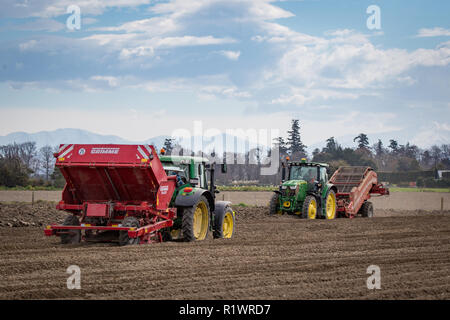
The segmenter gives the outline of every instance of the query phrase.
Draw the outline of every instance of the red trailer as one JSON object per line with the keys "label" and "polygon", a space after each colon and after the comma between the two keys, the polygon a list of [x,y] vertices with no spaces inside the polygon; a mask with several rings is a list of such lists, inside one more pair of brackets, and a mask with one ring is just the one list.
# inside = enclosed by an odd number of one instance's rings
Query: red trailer
{"label": "red trailer", "polygon": [[[62,225],[53,224],[46,227],[45,232],[47,236],[55,235],[60,236],[63,243],[76,243],[83,239],[87,241],[118,241],[121,245],[162,241],[162,229],[171,227],[177,215],[177,209],[168,207],[176,186],[176,176],[167,176],[155,150],[152,145],[88,145],[66,144],[61,146],[56,154],[56,167],[60,170],[66,181],[66,185],[62,194],[62,199],[56,208],[71,213]],[[84,236],[80,234],[85,229]]]}
{"label": "red trailer", "polygon": [[373,216],[373,207],[372,203],[368,201],[371,197],[371,195],[389,195],[389,189],[378,182],[376,173],[372,168],[368,167],[353,166],[351,167],[341,167],[334,173],[329,182],[337,187],[337,191],[336,195],[337,201],[337,211],[340,216],[352,218],[358,213],[365,217],[369,217]]}

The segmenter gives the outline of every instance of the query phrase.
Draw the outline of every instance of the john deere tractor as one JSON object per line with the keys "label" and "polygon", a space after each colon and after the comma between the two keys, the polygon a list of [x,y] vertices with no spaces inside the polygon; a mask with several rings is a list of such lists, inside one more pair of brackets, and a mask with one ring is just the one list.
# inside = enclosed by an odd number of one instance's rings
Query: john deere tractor
{"label": "john deere tractor", "polygon": [[[177,186],[171,201],[171,206],[177,207],[177,217],[171,230],[164,234],[165,240],[170,240],[183,239],[187,241],[204,240],[209,231],[213,231],[213,238],[231,238],[234,232],[235,214],[229,201],[216,201],[215,196],[219,191],[216,190],[214,174],[215,172],[215,163],[209,163],[208,159],[200,157],[186,156],[164,155],[164,149],[159,157],[168,176],[177,176]],[[226,164],[222,164],[221,169],[222,173],[226,173]]]}
{"label": "john deere tractor", "polygon": [[305,219],[335,219],[337,210],[336,196],[337,188],[328,182],[328,176],[327,172],[328,164],[309,162],[304,158],[300,162],[290,161],[284,162],[282,168],[282,183],[271,199],[270,204],[270,214],[293,214]]}

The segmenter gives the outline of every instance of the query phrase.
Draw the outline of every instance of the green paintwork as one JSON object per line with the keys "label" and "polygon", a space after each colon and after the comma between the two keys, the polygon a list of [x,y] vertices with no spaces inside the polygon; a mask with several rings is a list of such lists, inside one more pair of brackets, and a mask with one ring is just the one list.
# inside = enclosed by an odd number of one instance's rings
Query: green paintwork
{"label": "green paintwork", "polygon": [[[205,189],[193,186],[189,181],[191,179],[199,178],[200,174],[198,171],[198,165],[203,163],[204,165],[210,161],[206,158],[201,157],[183,156],[159,155],[159,158],[162,163],[165,170],[178,171],[185,172],[184,168],[188,167],[188,172],[187,172],[189,176],[187,183],[180,186],[176,188],[172,196],[169,206],[175,206],[175,201],[178,196],[184,197],[192,195]],[[181,217],[177,217],[174,221],[173,229],[179,229],[181,226]],[[188,187],[192,187],[192,192],[187,193],[183,190]],[[206,170],[203,166],[204,173],[203,171],[204,176],[206,176]]]}

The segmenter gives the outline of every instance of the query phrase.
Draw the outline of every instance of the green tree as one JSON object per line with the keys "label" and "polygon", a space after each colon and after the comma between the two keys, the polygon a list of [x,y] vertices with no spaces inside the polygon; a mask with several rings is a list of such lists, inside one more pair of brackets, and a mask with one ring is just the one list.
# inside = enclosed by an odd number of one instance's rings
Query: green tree
{"label": "green tree", "polygon": [[26,186],[29,182],[29,174],[30,172],[22,160],[20,156],[20,152],[21,148],[17,143],[1,146],[0,147],[0,185],[9,187],[22,186]]}
{"label": "green tree", "polygon": [[354,142],[357,141],[359,150],[360,149],[368,149],[369,145],[369,140],[367,135],[363,133],[360,133],[358,136],[353,139]]}
{"label": "green tree", "polygon": [[390,148],[392,153],[394,154],[398,153],[399,147],[398,142],[395,140],[391,139],[388,148]]}
{"label": "green tree", "polygon": [[331,153],[329,154],[337,155],[342,149],[340,145],[337,142],[334,137],[331,137],[326,140],[326,146],[327,147],[323,148],[322,152]]}
{"label": "green tree", "polygon": [[305,148],[307,147],[301,142],[300,127],[299,120],[297,119],[292,119],[291,126],[291,130],[288,131],[287,145],[289,151],[292,156],[304,156],[306,153]]}

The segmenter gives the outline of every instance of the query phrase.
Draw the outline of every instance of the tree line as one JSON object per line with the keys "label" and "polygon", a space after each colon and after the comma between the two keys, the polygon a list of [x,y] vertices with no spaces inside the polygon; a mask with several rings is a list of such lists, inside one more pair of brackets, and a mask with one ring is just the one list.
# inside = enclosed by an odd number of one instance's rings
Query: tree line
{"label": "tree line", "polygon": [[[433,182],[434,178],[429,178],[427,183],[422,182],[421,176],[430,176],[428,171],[425,175],[424,171],[450,170],[450,144],[434,145],[427,149],[422,149],[411,143],[401,144],[395,139],[390,139],[386,147],[380,139],[371,146],[367,134],[361,133],[353,139],[355,147],[343,147],[334,136],[326,139],[326,145],[321,149],[317,148],[308,154],[306,145],[302,142],[301,133],[301,127],[299,119],[292,119],[286,137],[278,137],[274,140],[273,147],[265,154],[258,148],[249,150],[246,154],[224,154],[224,159],[241,160],[228,162],[228,174],[216,174],[219,182],[227,184],[231,182],[242,183],[249,181],[264,184],[278,184],[281,177],[281,173],[271,176],[260,176],[260,167],[268,165],[273,148],[278,148],[281,162],[288,157],[292,160],[299,160],[306,157],[309,161],[329,163],[331,175],[339,166],[369,166],[380,172],[391,173],[415,173],[408,175],[401,175],[409,182],[417,180],[420,186],[433,186],[450,185],[450,181],[437,184]],[[177,146],[174,139],[166,139],[163,146],[169,154]],[[185,149],[183,154],[210,156],[200,152],[195,153]]]}
{"label": "tree line", "polygon": [[27,142],[19,144],[16,143],[0,146],[0,186],[13,187],[21,186],[22,187],[29,186],[60,187],[64,186],[64,181],[62,176],[59,171],[54,170],[55,159],[52,153],[57,152],[58,148],[47,145],[38,149],[35,142]]}
{"label": "tree line", "polygon": [[[330,167],[330,174],[340,166],[369,166],[380,172],[389,172],[400,173],[397,177],[404,177],[410,181],[416,181],[424,186],[442,186],[433,184],[429,175],[421,175],[420,172],[435,170],[450,170],[450,144],[434,145],[427,149],[422,149],[412,143],[401,144],[392,138],[386,146],[379,140],[371,146],[367,134],[361,133],[354,138],[355,147],[344,147],[333,137],[327,138],[325,146],[321,149],[317,148],[309,155],[306,146],[302,141],[300,120],[292,118],[290,128],[287,132],[286,138],[280,136],[274,140],[272,148],[264,151],[257,147],[245,153],[224,153],[223,158],[228,166],[228,172],[224,174],[217,172],[218,183],[227,184],[233,183],[270,184],[278,184],[281,178],[281,169],[274,175],[261,175],[261,168],[269,166],[274,148],[279,148],[279,161],[284,161],[288,156],[293,160],[299,160],[304,157],[311,161],[328,163]],[[58,151],[58,146],[53,147],[49,145],[44,146],[38,149],[35,142],[16,143],[0,146],[0,186],[12,187],[21,186],[40,186],[61,188],[65,182],[59,170],[54,170],[55,159],[53,153]],[[166,139],[163,145],[167,154],[180,147],[174,139]],[[176,154],[215,157],[215,151],[207,155],[200,151],[194,152],[183,148]],[[401,173],[415,173],[410,175]]]}

